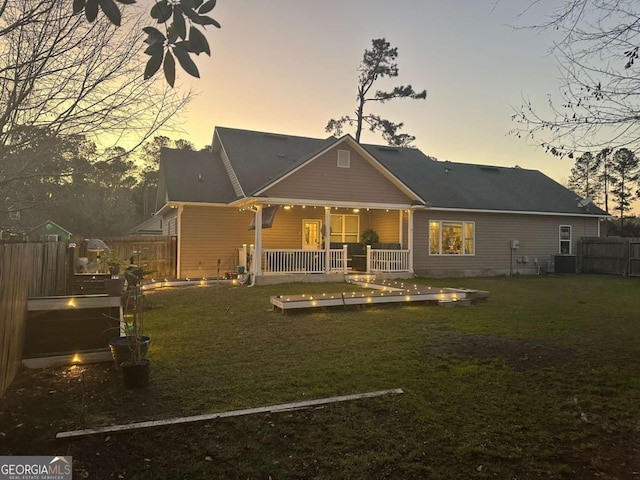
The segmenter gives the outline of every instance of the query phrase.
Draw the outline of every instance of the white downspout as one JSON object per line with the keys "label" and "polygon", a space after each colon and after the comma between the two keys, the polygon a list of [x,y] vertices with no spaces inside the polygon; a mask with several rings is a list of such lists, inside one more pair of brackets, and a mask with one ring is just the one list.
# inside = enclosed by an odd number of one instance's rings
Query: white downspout
{"label": "white downspout", "polygon": [[408,212],[408,231],[407,246],[409,251],[408,260],[409,265],[408,266],[409,272],[413,274],[414,272],[414,267],[413,260],[414,254],[413,250],[414,236],[414,211],[410,209]]}

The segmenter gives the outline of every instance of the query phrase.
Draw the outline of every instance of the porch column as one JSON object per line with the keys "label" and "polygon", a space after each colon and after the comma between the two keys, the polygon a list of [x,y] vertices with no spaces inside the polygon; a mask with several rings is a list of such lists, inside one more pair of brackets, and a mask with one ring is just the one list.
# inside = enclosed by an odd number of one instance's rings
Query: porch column
{"label": "porch column", "polygon": [[253,260],[254,270],[254,275],[261,275],[262,273],[261,263],[262,243],[262,217],[263,209],[262,205],[258,205],[255,214],[255,243]]}
{"label": "porch column", "polygon": [[414,232],[414,227],[413,223],[414,217],[414,212],[411,208],[408,212],[408,230],[407,234],[408,236],[407,240],[408,256],[408,266],[409,272],[414,273],[413,260],[413,254]]}
{"label": "porch column", "polygon": [[401,249],[404,242],[404,237],[403,220],[404,212],[403,210],[399,210],[399,239],[400,247]]}
{"label": "porch column", "polygon": [[178,213],[176,219],[176,225],[177,247],[177,255],[176,278],[181,278],[182,272],[182,257],[181,252],[182,246],[182,219],[183,209],[184,205],[180,204],[178,207]]}
{"label": "porch column", "polygon": [[330,236],[330,227],[331,223],[330,212],[331,211],[329,207],[325,207],[325,216],[323,232],[324,243],[325,259],[325,273],[330,273],[331,271]]}

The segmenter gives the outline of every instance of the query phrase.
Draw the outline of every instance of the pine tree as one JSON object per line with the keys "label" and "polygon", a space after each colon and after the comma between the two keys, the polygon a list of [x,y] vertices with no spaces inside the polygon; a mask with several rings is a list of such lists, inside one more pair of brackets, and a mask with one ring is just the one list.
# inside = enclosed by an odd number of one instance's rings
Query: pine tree
{"label": "pine tree", "polygon": [[398,76],[397,55],[397,48],[390,45],[385,39],[372,39],[372,50],[365,50],[362,60],[358,68],[359,72],[355,116],[344,116],[339,119],[331,119],[326,126],[326,131],[341,137],[345,123],[351,126],[356,125],[355,140],[359,143],[364,123],[368,124],[372,132],[380,132],[389,145],[400,146],[408,146],[415,140],[414,136],[398,132],[405,124],[392,122],[373,114],[365,114],[366,103],[373,102],[383,103],[389,100],[400,98],[425,99],[428,91],[415,92],[411,85],[398,86],[389,91],[376,90],[374,94],[371,90],[378,79],[386,77],[393,78]]}
{"label": "pine tree", "polygon": [[625,214],[633,201],[637,198],[638,181],[640,180],[640,161],[631,150],[625,148],[621,148],[614,153],[611,168],[611,192],[617,204],[616,210],[620,211],[621,233],[624,233],[624,222]]}
{"label": "pine tree", "polygon": [[599,173],[601,161],[599,157],[595,156],[590,152],[586,152],[576,160],[568,180],[567,185],[570,189],[579,195],[584,198],[591,197],[594,203],[599,203],[602,192],[602,181],[600,180]]}

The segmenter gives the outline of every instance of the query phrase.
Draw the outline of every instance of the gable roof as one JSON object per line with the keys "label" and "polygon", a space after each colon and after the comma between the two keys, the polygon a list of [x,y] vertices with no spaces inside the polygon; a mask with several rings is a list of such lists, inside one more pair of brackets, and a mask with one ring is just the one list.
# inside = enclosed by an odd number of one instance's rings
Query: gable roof
{"label": "gable roof", "polygon": [[335,137],[320,139],[243,130],[223,127],[216,127],[215,131],[230,161],[245,194],[249,196],[291,171],[319,151],[336,141]]}
{"label": "gable roof", "polygon": [[221,159],[213,153],[208,151],[196,151],[162,148],[158,194],[158,208],[167,202],[220,203],[224,204],[233,202],[237,198]]}
{"label": "gable roof", "polygon": [[585,208],[578,206],[578,199],[576,194],[537,170],[530,170],[517,167],[513,168],[437,161],[426,156],[417,149],[400,149],[368,145],[364,147],[410,188],[416,192],[432,208],[471,210],[504,211],[545,213],[563,213],[575,215],[608,215],[605,211],[592,204]]}
{"label": "gable roof", "polygon": [[[417,149],[358,144],[378,169],[386,170],[390,178],[407,191],[412,192],[430,208],[464,210],[604,216],[609,214],[592,204],[584,207],[578,206],[576,194],[538,171],[533,170],[436,161]],[[221,127],[215,127],[213,152],[197,152],[162,148],[158,197],[161,205],[165,202],[194,202],[228,204],[238,200],[241,192],[248,197],[256,195],[300,167],[320,153],[338,144],[345,138],[330,137],[322,139],[276,134]],[[242,189],[235,191],[231,181],[233,175]]]}

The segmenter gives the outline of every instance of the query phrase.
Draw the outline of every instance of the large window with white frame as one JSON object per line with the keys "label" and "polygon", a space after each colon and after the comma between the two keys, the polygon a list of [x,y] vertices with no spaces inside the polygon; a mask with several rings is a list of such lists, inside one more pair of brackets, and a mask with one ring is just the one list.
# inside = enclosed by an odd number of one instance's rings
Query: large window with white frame
{"label": "large window with white frame", "polygon": [[475,255],[475,222],[463,221],[449,221],[431,220],[429,223],[429,255]]}
{"label": "large window with white frame", "polygon": [[331,228],[330,241],[337,243],[355,243],[359,242],[359,216],[347,214],[343,215],[333,214],[331,216]]}
{"label": "large window with white frame", "polygon": [[572,229],[571,225],[559,225],[559,254],[571,254],[572,233]]}

